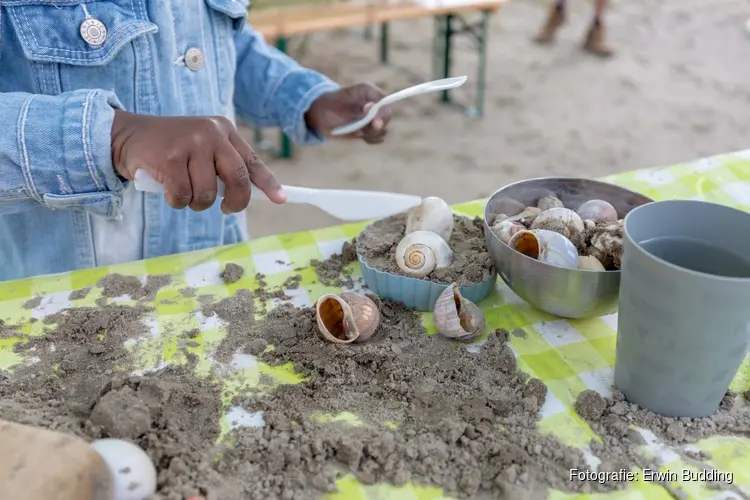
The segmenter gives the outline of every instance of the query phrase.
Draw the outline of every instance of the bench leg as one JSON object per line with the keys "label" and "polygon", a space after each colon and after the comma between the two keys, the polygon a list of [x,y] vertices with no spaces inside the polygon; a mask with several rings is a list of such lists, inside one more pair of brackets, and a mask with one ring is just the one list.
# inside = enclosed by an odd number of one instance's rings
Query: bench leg
{"label": "bench leg", "polygon": [[[436,52],[435,57],[439,78],[446,78],[450,77],[452,62],[453,37],[454,33],[453,26],[453,15],[449,14],[442,16],[438,16],[436,28]],[[441,101],[445,103],[451,102],[451,96],[448,90],[441,91]]]}
{"label": "bench leg", "polygon": [[484,106],[486,85],[487,49],[487,44],[489,32],[489,23],[491,11],[483,11],[476,35],[476,40],[478,60],[477,79],[475,99],[475,108],[467,110],[470,116],[478,118],[484,116]]}
{"label": "bench leg", "polygon": [[380,39],[379,56],[381,64],[388,64],[389,60],[389,23],[385,22],[380,24]]}
{"label": "bench leg", "polygon": [[[466,114],[472,118],[482,117],[484,113],[487,57],[487,41],[489,33],[489,23],[492,11],[486,10],[481,13],[481,19],[475,23],[469,23],[460,16],[449,14],[435,17],[435,31],[433,65],[433,73],[435,78],[446,78],[451,77],[453,49],[453,40],[456,35],[468,35],[476,47],[478,59],[475,90],[475,99],[474,106],[465,108]],[[452,103],[451,92],[446,90],[441,93],[441,102],[446,103]]]}

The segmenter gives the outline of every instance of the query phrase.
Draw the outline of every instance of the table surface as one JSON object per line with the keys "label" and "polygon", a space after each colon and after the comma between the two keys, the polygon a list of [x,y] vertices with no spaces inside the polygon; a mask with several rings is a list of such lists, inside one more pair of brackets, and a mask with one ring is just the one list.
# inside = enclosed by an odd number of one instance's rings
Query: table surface
{"label": "table surface", "polygon": [[[41,318],[70,307],[92,306],[102,290],[95,288],[82,300],[69,301],[70,291],[95,286],[98,280],[111,272],[128,275],[171,274],[172,283],[158,292],[149,324],[154,334],[146,351],[153,355],[138,358],[141,370],[158,368],[158,363],[185,363],[184,354],[176,348],[177,340],[168,337],[193,328],[201,329],[196,346],[187,349],[199,357],[198,372],[208,374],[211,361],[209,355],[224,336],[223,325],[216,319],[201,316],[197,299],[183,296],[179,291],[187,286],[198,289],[198,295],[231,296],[239,288],[257,289],[256,273],[264,274],[269,287],[279,287],[290,276],[301,274],[301,287],[285,292],[296,306],[311,305],[321,294],[342,291],[319,283],[309,260],[322,259],[340,251],[343,243],[357,235],[367,222],[268,237],[237,245],[102,268],[0,283],[0,318],[7,323],[22,325],[23,334],[41,335]],[[588,387],[610,396],[615,354],[616,314],[585,320],[562,320],[528,306],[499,279],[494,292],[480,304],[492,328],[524,328],[528,336],[510,338],[520,368],[545,382],[550,390],[540,418],[540,431],[553,434],[570,446],[585,447],[595,435],[571,408],[577,395]],[[750,150],[672,166],[633,171],[602,179],[640,192],[654,199],[688,198],[716,202],[750,211]],[[734,473],[734,485],[750,496],[750,440],[725,436],[710,438],[692,446],[711,454],[710,464],[718,469]],[[338,481],[340,492],[325,498],[355,500],[392,499],[432,500],[444,497],[439,489],[410,486],[397,488],[386,485],[363,486],[350,476]],[[244,383],[224,381],[224,385],[235,393],[258,383],[261,374],[275,378],[278,383],[295,383],[295,377],[288,369],[272,368],[250,359],[236,369],[242,372]],[[571,495],[552,491],[550,498],[593,499],[597,498],[672,499],[666,490],[652,483],[634,482],[624,491],[593,495]],[[692,499],[741,498],[706,489],[701,483],[675,483]],[[0,338],[0,369],[7,369],[23,361],[12,349],[18,338]],[[678,470],[687,467],[672,450],[658,443],[648,446],[664,463],[663,469]],[[224,284],[218,275],[228,261],[245,266],[245,277],[233,285]],[[229,408],[221,423],[226,432],[230,421],[255,426],[259,420],[237,408]],[[750,388],[750,357],[747,358],[730,388],[739,392]],[[454,206],[454,212],[469,216],[482,215],[485,199]],[[27,300],[41,296],[41,303],[31,311],[21,307]],[[434,331],[431,314],[422,315],[427,331]],[[360,276],[356,263],[351,265],[354,277]]]}

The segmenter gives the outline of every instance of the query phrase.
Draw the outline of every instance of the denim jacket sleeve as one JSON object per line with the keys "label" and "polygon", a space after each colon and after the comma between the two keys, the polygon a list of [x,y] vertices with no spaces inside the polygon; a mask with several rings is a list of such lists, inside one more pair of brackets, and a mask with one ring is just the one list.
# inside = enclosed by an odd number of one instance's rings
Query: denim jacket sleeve
{"label": "denim jacket sleeve", "polygon": [[121,107],[114,93],[91,89],[69,92],[54,96],[18,92],[0,93],[0,168],[0,215],[19,213],[41,205],[51,209],[78,209],[109,217],[116,215],[123,186],[114,171],[111,159],[111,130],[115,107]]}
{"label": "denim jacket sleeve", "polygon": [[234,102],[238,115],[257,127],[279,127],[294,141],[301,144],[315,144],[323,141],[322,137],[307,128],[304,116],[311,104],[323,94],[340,89],[338,85],[318,72],[302,67],[293,59],[274,47],[268,45],[262,36],[246,24],[236,38],[237,59]]}

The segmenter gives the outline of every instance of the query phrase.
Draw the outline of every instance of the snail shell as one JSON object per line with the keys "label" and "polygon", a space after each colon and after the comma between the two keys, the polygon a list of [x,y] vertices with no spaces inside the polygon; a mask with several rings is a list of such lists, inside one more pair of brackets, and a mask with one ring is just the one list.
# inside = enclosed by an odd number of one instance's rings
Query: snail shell
{"label": "snail shell", "polygon": [[540,215],[541,211],[538,207],[526,207],[524,210],[516,215],[504,219],[513,222],[518,222],[526,226],[532,224],[535,219]]}
{"label": "snail shell", "polygon": [[352,292],[343,292],[339,296],[350,306],[359,335],[354,342],[359,343],[368,341],[378,328],[380,319],[380,312],[376,303],[367,296]]}
{"label": "snail shell", "polygon": [[614,222],[618,220],[618,216],[617,211],[612,204],[604,200],[595,199],[586,202],[579,207],[575,212],[583,219],[592,220],[596,222],[601,221]]}
{"label": "snail shell", "polygon": [[418,277],[424,277],[436,269],[448,267],[452,260],[453,253],[446,241],[437,234],[429,231],[414,231],[403,238],[399,243],[396,249],[396,261],[399,268],[406,273]]}
{"label": "snail shell", "polygon": [[519,223],[506,220],[503,220],[491,226],[491,230],[502,242],[507,244],[512,236],[519,231],[527,229]]}
{"label": "snail shell", "polygon": [[502,214],[509,216],[513,216],[518,214],[525,210],[525,205],[519,201],[512,198],[505,197],[499,199],[493,203],[493,210],[495,213]]}
{"label": "snail shell", "polygon": [[485,325],[485,319],[481,310],[478,306],[462,296],[456,284],[454,282],[442,292],[436,302],[433,314],[436,327],[439,334],[447,338],[469,342],[483,333]]}
{"label": "snail shell", "polygon": [[542,212],[552,208],[557,208],[564,207],[563,202],[556,196],[552,195],[548,195],[540,198],[537,203],[537,206]]}
{"label": "snail shell", "polygon": [[596,257],[592,256],[579,256],[578,261],[578,269],[582,270],[599,271],[605,271],[605,267]]}
{"label": "snail shell", "polygon": [[410,209],[407,216],[405,234],[407,235],[415,231],[430,231],[435,233],[442,237],[446,242],[449,241],[454,227],[454,221],[452,212],[448,204],[443,200],[437,197],[428,197],[423,199],[419,206]]}
{"label": "snail shell", "polygon": [[323,339],[334,343],[345,344],[356,342],[364,342],[370,339],[379,326],[380,313],[376,304],[366,296],[351,292],[345,292],[340,294],[327,294],[320,297],[316,303],[317,321],[319,331]]}
{"label": "snail shell", "polygon": [[543,229],[553,231],[561,234],[571,241],[577,247],[583,247],[585,240],[585,226],[583,221],[577,213],[569,209],[562,207],[558,207],[549,209],[539,214],[531,225],[529,229]]}
{"label": "snail shell", "polygon": [[320,297],[316,304],[317,322],[319,331],[323,339],[334,343],[345,344],[354,342],[360,334],[358,329],[354,320],[354,315],[351,307],[341,296],[334,294],[327,294]]}
{"label": "snail shell", "polygon": [[559,233],[553,231],[541,229],[534,229],[536,230],[522,231],[515,234],[509,242],[509,246],[519,252],[530,257],[554,266],[576,269],[578,266],[578,251],[571,241]]}

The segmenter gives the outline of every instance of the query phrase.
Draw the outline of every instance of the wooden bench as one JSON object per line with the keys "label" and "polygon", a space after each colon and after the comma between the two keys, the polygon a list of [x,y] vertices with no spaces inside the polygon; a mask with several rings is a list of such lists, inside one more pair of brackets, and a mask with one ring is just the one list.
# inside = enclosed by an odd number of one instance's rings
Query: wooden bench
{"label": "wooden bench", "polygon": [[[458,35],[468,36],[474,43],[478,56],[478,67],[474,82],[476,89],[474,106],[464,108],[469,116],[476,118],[483,116],[486,67],[486,53],[489,19],[507,0],[376,0],[364,1],[351,0],[343,2],[313,3],[287,7],[250,8],[248,22],[269,41],[286,53],[288,40],[292,37],[308,35],[315,32],[356,27],[365,27],[369,35],[370,26],[380,26],[379,54],[381,63],[389,63],[389,23],[396,21],[405,21],[428,17],[435,18],[435,27],[433,51],[433,78],[451,77],[453,46],[453,40]],[[282,132],[280,148],[276,148],[263,141],[260,130],[256,130],[256,139],[264,149],[273,149],[281,158],[290,158],[292,154],[292,143]],[[449,91],[441,93],[441,100],[445,103],[453,102]],[[469,21],[463,16],[479,12],[479,20]]]}

